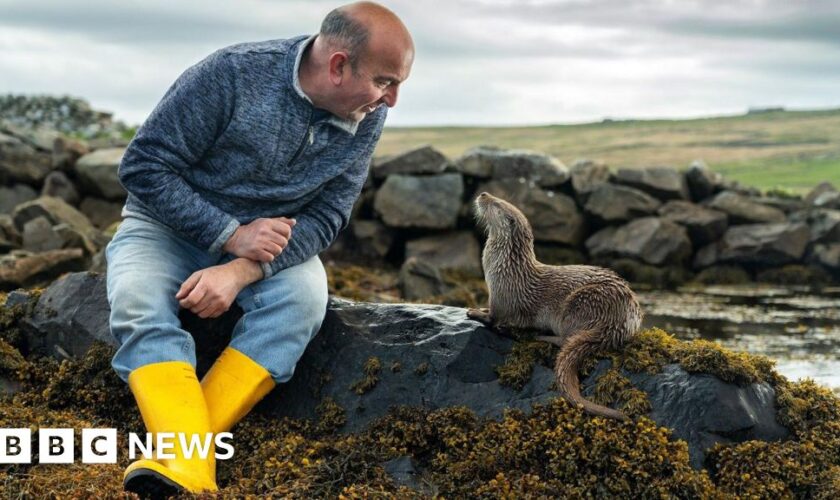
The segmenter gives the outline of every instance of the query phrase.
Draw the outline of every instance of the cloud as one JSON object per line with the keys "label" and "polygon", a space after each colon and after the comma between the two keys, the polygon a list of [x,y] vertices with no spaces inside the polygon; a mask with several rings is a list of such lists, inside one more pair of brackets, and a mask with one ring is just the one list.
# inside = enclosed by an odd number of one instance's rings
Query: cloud
{"label": "cloud", "polygon": [[[427,0],[385,0],[385,4],[400,15],[414,35],[417,53],[411,79],[404,85],[399,105],[389,115],[389,124],[519,124],[598,120],[604,117],[670,117],[743,111],[750,105],[775,104],[790,106],[828,107],[840,105],[836,90],[840,84],[840,4],[827,0],[733,0],[726,2],[710,0]],[[61,0],[0,1],[0,92],[73,94],[89,99],[96,108],[115,111],[118,118],[140,123],[181,71],[216,49],[234,43],[284,37],[313,32],[337,2],[245,0],[233,2],[187,0],[130,2]]]}

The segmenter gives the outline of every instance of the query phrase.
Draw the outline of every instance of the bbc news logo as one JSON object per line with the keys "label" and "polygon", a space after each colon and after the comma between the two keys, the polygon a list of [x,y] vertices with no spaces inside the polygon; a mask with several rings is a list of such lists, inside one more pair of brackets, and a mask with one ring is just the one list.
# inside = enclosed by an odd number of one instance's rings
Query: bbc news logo
{"label": "bbc news logo", "polygon": [[[163,432],[154,435],[147,433],[142,437],[135,433],[128,433],[128,456],[133,460],[141,456],[148,459],[171,459],[176,458],[174,451],[179,444],[185,458],[191,458],[196,455],[203,459],[207,459],[212,449],[216,460],[225,460],[233,457],[232,434],[228,432],[199,434]],[[74,462],[75,453],[74,428],[41,428],[38,432],[38,463],[55,464],[69,464]],[[117,430],[109,428],[81,430],[81,463],[109,463],[113,464],[117,462]],[[0,464],[29,464],[32,460],[32,431],[27,428],[8,429],[0,429]]]}

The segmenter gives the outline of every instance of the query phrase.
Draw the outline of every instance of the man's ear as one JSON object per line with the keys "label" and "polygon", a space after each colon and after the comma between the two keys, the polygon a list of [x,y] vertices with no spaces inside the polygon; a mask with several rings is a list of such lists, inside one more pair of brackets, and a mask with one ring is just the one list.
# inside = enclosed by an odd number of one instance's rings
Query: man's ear
{"label": "man's ear", "polygon": [[349,58],[347,53],[343,51],[339,51],[331,54],[329,61],[329,75],[331,83],[337,86],[341,84],[345,75],[345,70],[349,68]]}

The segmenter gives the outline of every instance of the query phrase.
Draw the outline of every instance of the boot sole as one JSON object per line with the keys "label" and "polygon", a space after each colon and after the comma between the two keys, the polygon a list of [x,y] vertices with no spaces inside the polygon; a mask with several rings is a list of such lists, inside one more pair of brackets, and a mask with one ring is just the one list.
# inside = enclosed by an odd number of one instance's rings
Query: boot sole
{"label": "boot sole", "polygon": [[135,493],[142,498],[161,499],[176,495],[184,490],[181,486],[168,478],[157,472],[149,469],[138,469],[128,474],[124,481],[124,490]]}

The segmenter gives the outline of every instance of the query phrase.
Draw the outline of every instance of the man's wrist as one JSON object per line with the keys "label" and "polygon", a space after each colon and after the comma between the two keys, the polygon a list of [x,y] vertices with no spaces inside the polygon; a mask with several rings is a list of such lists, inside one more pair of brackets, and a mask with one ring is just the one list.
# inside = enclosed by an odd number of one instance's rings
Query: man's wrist
{"label": "man's wrist", "polygon": [[239,257],[227,263],[235,270],[235,274],[240,281],[247,285],[260,280],[263,278],[263,271],[259,263],[246,258]]}

